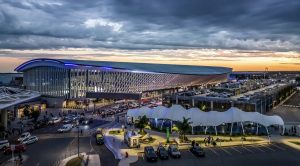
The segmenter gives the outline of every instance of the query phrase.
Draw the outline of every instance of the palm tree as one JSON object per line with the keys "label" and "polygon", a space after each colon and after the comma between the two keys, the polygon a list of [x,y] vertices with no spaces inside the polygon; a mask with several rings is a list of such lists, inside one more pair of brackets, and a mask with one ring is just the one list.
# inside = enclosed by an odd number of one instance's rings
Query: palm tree
{"label": "palm tree", "polygon": [[138,123],[137,122],[136,127],[140,129],[140,133],[144,134],[142,133],[144,133],[144,129],[148,123],[149,120],[148,119],[145,115],[143,116],[142,116]]}
{"label": "palm tree", "polygon": [[186,137],[185,136],[188,131],[189,131],[190,127],[190,124],[193,122],[190,122],[190,118],[187,118],[183,117],[183,121],[178,123],[177,125],[180,136],[183,138],[184,141]]}

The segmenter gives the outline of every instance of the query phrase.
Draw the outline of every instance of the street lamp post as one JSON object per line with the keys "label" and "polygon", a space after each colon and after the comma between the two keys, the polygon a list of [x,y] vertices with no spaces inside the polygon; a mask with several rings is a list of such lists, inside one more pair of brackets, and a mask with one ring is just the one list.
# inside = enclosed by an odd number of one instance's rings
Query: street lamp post
{"label": "street lamp post", "polygon": [[78,158],[79,156],[79,120],[76,121],[78,132],[77,139],[78,143],[77,146],[78,154]]}

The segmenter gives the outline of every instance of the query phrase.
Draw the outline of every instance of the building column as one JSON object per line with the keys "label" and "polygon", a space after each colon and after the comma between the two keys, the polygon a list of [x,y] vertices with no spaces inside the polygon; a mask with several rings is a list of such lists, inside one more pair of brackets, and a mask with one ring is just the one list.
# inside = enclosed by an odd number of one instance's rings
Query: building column
{"label": "building column", "polygon": [[178,104],[178,96],[176,94],[176,104]]}
{"label": "building column", "polygon": [[7,129],[7,110],[1,110],[1,125],[4,126],[5,130]]}

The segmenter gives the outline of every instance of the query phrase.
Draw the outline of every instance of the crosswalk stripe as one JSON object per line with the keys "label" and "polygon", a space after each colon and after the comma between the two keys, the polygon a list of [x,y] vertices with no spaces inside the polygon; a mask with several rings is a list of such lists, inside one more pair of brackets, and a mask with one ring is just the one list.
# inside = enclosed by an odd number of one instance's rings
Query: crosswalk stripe
{"label": "crosswalk stripe", "polygon": [[216,151],[211,148],[208,148],[208,150],[212,151],[214,153],[219,156],[219,155]]}
{"label": "crosswalk stripe", "polygon": [[275,152],[275,150],[271,148],[266,145],[258,145],[264,147],[274,152]]}
{"label": "crosswalk stripe", "polygon": [[249,152],[254,153],[253,151],[243,146],[241,147],[243,148]]}
{"label": "crosswalk stripe", "polygon": [[250,146],[256,149],[257,149],[262,152],[266,152],[265,151],[255,146],[251,145],[248,146]]}
{"label": "crosswalk stripe", "polygon": [[242,154],[242,152],[238,150],[238,149],[234,147],[229,147],[232,149],[241,154]]}
{"label": "crosswalk stripe", "polygon": [[224,148],[219,148],[222,150],[228,154],[231,155],[233,154],[231,153]]}
{"label": "crosswalk stripe", "polygon": [[271,146],[275,146],[277,148],[282,150],[286,150],[286,149],[274,144],[270,144]]}

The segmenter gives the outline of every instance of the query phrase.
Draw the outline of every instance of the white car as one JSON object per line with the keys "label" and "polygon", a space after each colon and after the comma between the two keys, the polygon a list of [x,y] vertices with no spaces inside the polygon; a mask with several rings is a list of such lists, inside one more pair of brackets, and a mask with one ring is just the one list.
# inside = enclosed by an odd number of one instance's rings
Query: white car
{"label": "white car", "polygon": [[73,126],[72,124],[67,124],[63,125],[61,128],[60,127],[57,131],[61,133],[71,131],[71,130]]}
{"label": "white car", "polygon": [[0,143],[0,148],[1,150],[6,148],[10,146],[10,145],[8,141],[9,140],[1,140]]}
{"label": "white car", "polygon": [[31,136],[26,138],[22,141],[20,142],[23,144],[27,144],[25,145],[30,144],[37,142],[38,141],[38,137],[36,136]]}
{"label": "white car", "polygon": [[53,124],[60,122],[62,119],[59,117],[54,117],[52,118],[51,118],[49,122]]}
{"label": "white car", "polygon": [[31,136],[32,135],[28,132],[23,133],[20,137],[19,139],[18,137],[18,141],[21,142],[25,139]]}

